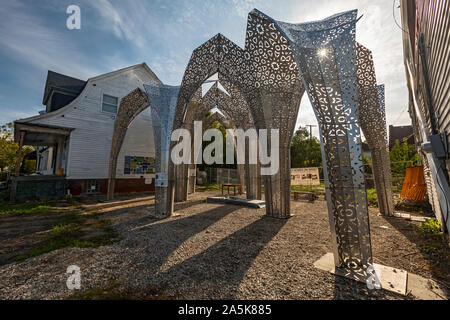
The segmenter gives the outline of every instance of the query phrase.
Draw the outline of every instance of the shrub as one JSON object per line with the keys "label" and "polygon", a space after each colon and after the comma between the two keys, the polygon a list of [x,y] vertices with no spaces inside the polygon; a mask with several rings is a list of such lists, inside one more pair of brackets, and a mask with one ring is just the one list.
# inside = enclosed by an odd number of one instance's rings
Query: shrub
{"label": "shrub", "polygon": [[367,189],[367,198],[369,206],[376,207],[378,207],[378,203],[377,194],[375,189]]}
{"label": "shrub", "polygon": [[430,219],[425,222],[421,223],[420,228],[421,232],[426,236],[438,236],[442,235],[441,226],[439,221],[435,219]]}

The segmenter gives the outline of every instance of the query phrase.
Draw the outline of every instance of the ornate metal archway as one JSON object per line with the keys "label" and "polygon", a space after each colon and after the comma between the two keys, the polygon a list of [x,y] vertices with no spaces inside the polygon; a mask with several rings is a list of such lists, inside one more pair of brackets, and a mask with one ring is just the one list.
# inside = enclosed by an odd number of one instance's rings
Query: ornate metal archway
{"label": "ornate metal archway", "polygon": [[[233,122],[235,128],[238,129],[246,130],[254,128],[254,123],[247,103],[242,95],[240,90],[224,77],[222,77],[220,81],[214,85],[202,99],[208,110],[215,106],[228,117],[229,120]],[[246,193],[247,199],[252,200],[261,199],[261,183],[260,166],[257,164],[251,164],[249,158],[249,143],[246,143],[245,155],[246,157],[245,164],[237,164],[241,185],[245,179]],[[218,87],[219,82],[227,93],[226,93]]]}
{"label": "ornate metal archway", "polygon": [[276,21],[276,25],[287,37],[293,50],[305,86],[317,117],[321,133],[326,191],[336,266],[343,267],[355,277],[361,276],[365,277],[368,266],[372,264],[372,255],[366,194],[362,159],[361,138],[358,113],[357,61],[356,53],[355,30],[357,18],[357,10],[353,10],[316,22],[297,24],[292,24]]}
{"label": "ornate metal archway", "polygon": [[276,27],[272,21],[255,9],[248,16],[245,51],[245,57],[246,63],[243,68],[243,73],[240,81],[245,84],[244,95],[251,111],[255,125],[258,130],[268,129],[268,149],[270,149],[271,129],[279,130],[279,170],[277,174],[270,176],[263,176],[265,189],[266,211],[269,216],[280,218],[290,218],[290,186],[291,182],[290,167],[290,147],[296,123],[300,103],[304,90],[293,54],[288,41]]}
{"label": "ornate metal archway", "polygon": [[107,195],[107,199],[109,200],[113,199],[114,195],[115,183],[117,164],[117,159],[119,154],[129,126],[134,119],[138,115],[150,105],[145,94],[141,89],[137,88],[121,100],[120,106],[116,118],[109,160],[108,186]]}
{"label": "ornate metal archway", "polygon": [[[235,86],[242,94],[243,90],[243,83],[239,80],[241,79],[242,67],[245,62],[244,55],[244,51],[238,46],[220,34],[218,34],[195,50],[192,55],[185,72],[179,93],[173,125],[174,130],[181,128],[193,119],[185,119],[189,115],[188,110],[192,101],[198,104],[198,92],[204,82],[213,75],[218,73],[220,81],[227,80]],[[169,194],[173,194],[178,179],[180,175],[185,177],[187,173],[185,169],[170,163],[169,168]],[[179,200],[184,200],[184,186],[183,191]],[[173,212],[173,204],[168,208],[172,208],[172,211],[166,213],[169,215]],[[183,180],[183,186],[186,181]]]}
{"label": "ornate metal archway", "polygon": [[[157,213],[161,216],[169,216],[173,210],[175,178],[178,173],[186,177],[186,170],[178,170],[169,159],[171,131],[185,126],[190,127],[194,120],[202,119],[210,106],[208,99],[217,99],[213,102],[238,126],[244,129],[254,126],[258,129],[278,129],[280,138],[280,171],[274,175],[264,177],[267,214],[279,218],[290,217],[290,146],[297,118],[300,101],[306,89],[319,122],[329,215],[336,266],[343,267],[356,277],[366,275],[365,271],[372,262],[368,212],[362,158],[360,125],[372,149],[376,184],[382,212],[389,215],[392,211],[389,162],[386,143],[386,132],[384,102],[384,88],[377,85],[370,51],[355,42],[356,10],[336,15],[322,21],[300,24],[292,24],[276,21],[254,9],[249,15],[245,51],[220,34],[211,39],[194,51],[185,73],[181,87],[171,87],[159,84],[145,86],[154,118],[155,144],[161,159],[157,161]],[[215,84],[214,91],[202,98],[200,89],[205,80],[216,73],[228,94],[221,92]],[[138,91],[136,101],[142,99]],[[266,144],[270,147],[270,133]],[[136,105],[132,110],[140,109]]]}
{"label": "ornate metal archway", "polygon": [[[235,121],[239,123],[243,121],[229,112],[233,109],[228,105],[234,101],[220,90],[216,81],[204,96],[202,98],[202,88],[198,89],[191,100],[187,109],[184,121],[182,127],[190,131],[192,140],[194,137],[194,121],[200,121],[204,122],[205,118],[211,109],[218,107],[220,111],[227,115],[228,119],[224,119],[213,117],[224,125],[228,129],[236,129]],[[195,178],[188,172],[196,169],[196,165],[194,161],[196,157],[194,153],[194,141],[191,142],[191,164],[186,164],[174,165],[175,175],[176,175],[175,192],[175,202],[182,202],[187,200],[189,192],[189,189],[193,190],[190,186],[194,185],[193,178]],[[238,167],[239,177],[243,177],[244,171],[244,167],[239,165]],[[247,112],[247,118],[248,116],[248,108],[244,107],[243,113]],[[203,132],[200,133],[202,137],[204,133],[205,127],[203,127]],[[242,179],[240,183],[243,183],[243,178]]]}
{"label": "ornate metal archway", "polygon": [[380,212],[384,215],[393,215],[394,211],[391,169],[388,148],[384,95],[384,85],[377,86],[375,70],[371,51],[360,44],[356,42],[357,61],[358,97],[359,117],[360,125],[368,144],[372,154],[372,165]]}

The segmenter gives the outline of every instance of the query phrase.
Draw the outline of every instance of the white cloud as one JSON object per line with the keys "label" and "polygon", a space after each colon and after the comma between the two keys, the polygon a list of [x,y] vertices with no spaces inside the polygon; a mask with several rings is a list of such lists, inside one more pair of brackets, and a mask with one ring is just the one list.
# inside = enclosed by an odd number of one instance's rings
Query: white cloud
{"label": "white cloud", "polygon": [[249,12],[258,6],[258,4],[262,1],[254,0],[232,0],[232,3],[237,13],[240,17],[246,18]]}
{"label": "white cloud", "polygon": [[35,16],[28,14],[24,7],[17,3],[8,2],[3,4],[0,8],[0,15],[9,19],[0,19],[0,44],[11,58],[18,60],[32,66],[37,69],[42,70],[50,69],[55,71],[69,74],[75,77],[86,78],[98,74],[97,68],[93,67],[94,63],[89,63],[87,56],[83,55],[77,47],[70,41],[70,37],[64,34],[64,25],[60,29],[50,28],[45,26],[45,21]]}

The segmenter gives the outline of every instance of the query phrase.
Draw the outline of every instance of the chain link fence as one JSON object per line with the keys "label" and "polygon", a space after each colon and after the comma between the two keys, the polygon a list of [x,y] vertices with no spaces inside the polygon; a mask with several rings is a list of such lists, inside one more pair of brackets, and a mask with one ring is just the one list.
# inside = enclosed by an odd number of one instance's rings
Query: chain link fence
{"label": "chain link fence", "polygon": [[215,168],[206,168],[205,170],[207,175],[206,182],[207,180],[207,184],[238,184],[239,182],[239,178],[238,174],[237,169]]}

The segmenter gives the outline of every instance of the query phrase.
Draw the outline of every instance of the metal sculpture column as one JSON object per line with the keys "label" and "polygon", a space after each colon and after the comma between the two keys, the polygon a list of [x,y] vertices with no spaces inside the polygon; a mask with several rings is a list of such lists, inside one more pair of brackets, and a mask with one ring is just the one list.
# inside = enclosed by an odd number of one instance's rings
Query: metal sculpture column
{"label": "metal sculpture column", "polygon": [[[383,177],[384,181],[385,195],[386,196],[385,213],[387,215],[394,215],[395,211],[394,202],[394,198],[392,190],[392,180],[391,159],[389,153],[389,142],[387,134],[386,115],[386,106],[385,91],[384,84],[378,86],[378,100],[380,104],[381,116],[381,122],[384,129],[384,144],[380,148],[381,154],[380,158],[381,158],[379,167],[383,167],[381,168],[382,173],[378,174],[379,177]],[[383,181],[379,184],[383,186]]]}
{"label": "metal sculpture column", "polygon": [[277,26],[285,33],[290,42],[307,91],[319,123],[323,153],[324,172],[330,224],[334,249],[335,265],[349,276],[366,278],[366,271],[372,260],[368,210],[363,170],[360,129],[358,122],[358,97],[357,93],[355,30],[357,14],[355,10],[333,16],[322,21],[300,24],[290,24],[276,21]]}
{"label": "metal sculpture column", "polygon": [[277,218],[287,218],[291,216],[290,207],[291,187],[290,162],[290,146],[294,131],[301,99],[304,91],[292,51],[287,40],[275,26],[272,20],[257,10],[253,10],[248,17],[245,57],[246,63],[242,82],[245,86],[244,96],[249,106],[256,129],[266,129],[268,137],[266,153],[271,147],[271,129],[279,130],[279,170],[275,175],[263,175],[265,190],[266,211],[267,215]]}
{"label": "metal sculpture column", "polygon": [[383,130],[383,136],[381,140],[380,146],[372,151],[372,162],[375,179],[375,183],[377,190],[378,197],[383,199],[381,204],[379,200],[379,205],[381,214],[392,216],[395,212],[392,187],[392,174],[390,162],[390,157],[388,144],[386,120],[385,101],[385,85],[378,85],[378,95],[381,114],[381,123]]}
{"label": "metal sculpture column", "polygon": [[151,84],[149,85],[144,85],[150,105],[152,117],[152,124],[155,142],[155,162],[156,166],[155,193],[155,215],[158,217],[166,217],[170,216],[173,210],[173,192],[169,192],[169,183],[174,183],[169,175],[170,146],[174,117],[178,94],[180,88],[161,84]]}
{"label": "metal sculpture column", "polygon": [[380,213],[384,215],[393,215],[394,209],[392,187],[392,180],[387,138],[387,134],[384,95],[384,86],[377,86],[374,65],[371,51],[358,43],[356,44],[357,60],[358,98],[359,112],[359,119],[361,127],[372,154],[372,161],[373,173],[378,200]]}

